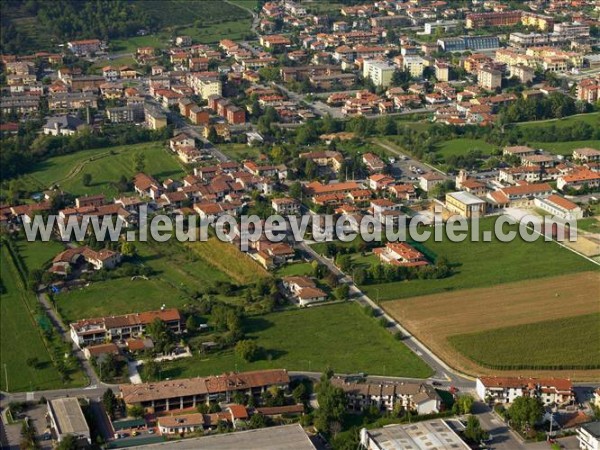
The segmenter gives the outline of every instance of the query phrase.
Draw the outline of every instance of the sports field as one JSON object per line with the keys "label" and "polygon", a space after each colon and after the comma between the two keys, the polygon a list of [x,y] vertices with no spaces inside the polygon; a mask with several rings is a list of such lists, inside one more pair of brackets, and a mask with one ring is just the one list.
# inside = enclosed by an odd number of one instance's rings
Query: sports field
{"label": "sports field", "polygon": [[[103,193],[108,196],[118,195],[117,191],[113,184],[119,181],[121,176],[131,179],[135,173],[135,155],[139,153],[145,156],[144,172],[156,177],[160,180],[170,177],[180,177],[185,176],[185,172],[174,155],[168,152],[165,145],[161,142],[150,142],[138,144],[86,150],[66,155],[54,157],[37,164],[35,171],[25,177],[40,189],[45,189],[55,184],[59,184],[61,188],[75,195]],[[83,176],[87,173],[93,177],[89,186],[83,186]]]}
{"label": "sports field", "polygon": [[162,376],[171,378],[192,377],[237,370],[241,371],[271,368],[284,368],[291,370],[320,372],[330,367],[341,373],[365,372],[369,374],[425,378],[431,375],[431,369],[404,345],[379,325],[376,319],[369,317],[355,303],[343,303],[253,316],[247,319],[247,338],[254,339],[258,345],[264,349],[264,358],[251,363],[245,362],[232,351],[210,354],[204,357],[194,356],[166,364],[162,371]]}
{"label": "sports field", "polygon": [[[450,336],[464,345],[460,349],[471,355],[481,355],[491,344],[489,338],[507,335],[505,328],[539,323],[556,319],[575,318],[597,312],[600,305],[599,294],[600,274],[597,270],[573,274],[504,284],[498,286],[464,290],[387,302],[383,304],[384,309],[399,321],[412,333],[435,353],[453,367],[471,375],[494,374],[499,372],[481,366],[461,353],[449,341]],[[541,363],[547,361],[547,351],[537,356],[535,352],[542,345],[536,341],[530,341],[523,336],[539,339],[548,339],[547,343],[558,342],[551,335],[557,330],[546,323],[535,327],[513,330],[521,339],[498,343],[494,356],[500,360],[520,361],[525,364],[532,360]],[[555,364],[574,364],[571,352],[575,345],[583,346],[584,351],[593,352],[597,347],[597,340],[586,340],[591,331],[583,327],[573,327],[567,336],[572,342],[553,346]],[[506,370],[502,374],[539,375],[558,375],[561,371],[527,370]],[[589,379],[600,376],[600,370],[581,371],[569,370],[564,374],[579,379]],[[467,348],[463,339],[454,337],[476,333]]]}

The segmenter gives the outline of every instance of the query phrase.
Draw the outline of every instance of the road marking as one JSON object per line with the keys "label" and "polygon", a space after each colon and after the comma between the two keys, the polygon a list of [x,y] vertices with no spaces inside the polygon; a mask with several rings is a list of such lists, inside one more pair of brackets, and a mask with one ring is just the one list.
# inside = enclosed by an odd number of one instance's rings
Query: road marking
{"label": "road marking", "polygon": [[33,392],[27,392],[26,395],[26,401],[33,401],[34,399],[35,393]]}
{"label": "road marking", "polygon": [[423,356],[422,352],[418,351],[420,350],[415,350],[415,353],[419,356]]}

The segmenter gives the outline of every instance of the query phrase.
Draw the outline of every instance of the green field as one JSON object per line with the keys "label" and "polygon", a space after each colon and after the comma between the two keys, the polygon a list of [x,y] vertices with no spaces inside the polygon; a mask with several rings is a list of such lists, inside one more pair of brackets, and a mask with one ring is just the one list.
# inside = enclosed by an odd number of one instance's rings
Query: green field
{"label": "green field", "polygon": [[[8,388],[9,392],[22,391],[52,389],[81,386],[85,384],[82,373],[72,374],[74,379],[66,384],[62,381],[60,374],[52,364],[51,359],[34,319],[29,312],[28,305],[35,305],[36,300],[22,285],[16,270],[4,245],[0,251],[0,277],[3,288],[0,298],[0,364],[3,368],[0,372],[0,390],[7,390],[7,383],[4,367],[8,373]],[[28,358],[37,358],[37,366],[33,367],[27,364]]]}
{"label": "green field", "polygon": [[[55,296],[59,311],[64,319],[69,322],[84,318],[104,316],[114,314],[124,314],[158,309],[164,304],[168,307],[181,307],[189,302],[189,296],[219,281],[231,281],[225,274],[207,264],[203,260],[187,250],[183,245],[177,242],[168,243],[135,242],[138,255],[137,263],[151,267],[155,272],[148,280],[140,279],[132,280],[127,277],[95,282],[91,282],[89,286],[71,291],[62,292]],[[216,299],[236,303],[239,297],[215,295]]]}
{"label": "green field", "polygon": [[555,119],[540,121],[525,122],[516,124],[517,126],[525,128],[534,128],[538,127],[542,125],[554,125],[559,128],[568,127],[572,126],[578,122],[584,122],[593,125],[600,126],[600,115],[599,111],[594,113],[582,114],[560,119]]}
{"label": "green field", "polygon": [[313,269],[311,263],[293,263],[282,266],[275,271],[275,274],[280,277],[289,276],[309,276],[313,273]]}
{"label": "green field", "polygon": [[[594,269],[593,265],[584,259],[552,242],[545,242],[541,239],[531,243],[518,239],[505,243],[499,241],[494,238],[491,242],[473,242],[469,239],[455,243],[445,238],[440,242],[435,242],[433,236],[423,244],[414,244],[418,249],[424,252],[431,261],[444,255],[454,267],[455,274],[445,279],[413,280],[360,286],[369,295],[384,300],[410,297],[476,287],[481,287],[521,280],[552,276]],[[480,231],[493,230],[494,218],[481,219]],[[314,246],[315,250],[319,251],[319,247]]]}
{"label": "green field", "polygon": [[501,369],[552,369],[561,367],[565,369],[581,369],[600,368],[600,313],[516,326],[481,332],[448,337],[451,344],[462,353],[476,362],[486,367]]}
{"label": "green field", "polygon": [[217,148],[225,154],[232,159],[236,161],[242,161],[248,159],[257,159],[260,154],[260,150],[256,147],[248,146],[247,144],[235,143],[229,143],[227,144],[218,144]]}
{"label": "green field", "polygon": [[319,372],[325,370],[328,366],[341,373],[365,372],[371,374],[425,378],[431,375],[431,369],[407,348],[379,325],[375,319],[367,317],[357,305],[352,302],[274,313],[248,318],[247,337],[256,339],[257,344],[265,349],[266,358],[249,363],[236,356],[232,350],[201,357],[195,356],[166,364],[162,371],[162,376],[173,378],[202,376],[236,370],[240,371],[273,368]]}
{"label": "green field", "polygon": [[480,139],[475,139],[459,138],[446,141],[438,145],[437,153],[445,158],[452,155],[465,155],[472,150],[480,150],[483,154],[490,155],[493,151],[498,149],[498,147],[492,144],[490,144]]}
{"label": "green field", "polygon": [[[167,151],[163,142],[150,142],[138,144],[87,150],[51,158],[37,164],[34,171],[27,176],[38,188],[43,189],[58,183],[61,188],[77,196],[81,195],[103,193],[108,196],[113,196],[119,194],[113,185],[122,175],[130,179],[135,173],[135,165],[134,158],[137,153],[145,154],[145,172],[154,176],[161,180],[170,177],[184,177],[185,173],[175,156]],[[83,186],[83,176],[86,172],[92,175],[92,183],[88,186]]]}
{"label": "green field", "polygon": [[599,149],[600,151],[600,140],[587,140],[585,141],[578,141],[556,142],[531,142],[526,145],[537,149],[538,148],[542,149],[554,154],[571,156],[573,149],[582,148],[586,148],[584,147]]}
{"label": "green field", "polygon": [[[153,47],[159,49],[166,47],[167,41],[168,39],[166,35],[162,34],[139,36],[127,38],[117,39],[110,41],[110,49],[112,52],[129,53],[136,53],[137,47]],[[115,61],[105,61],[108,63],[113,64]]]}
{"label": "green field", "polygon": [[41,269],[55,257],[58,253],[62,252],[65,248],[62,244],[56,241],[42,242],[41,241],[29,242],[25,240],[21,240],[15,243],[15,246],[23,261],[29,271],[37,269]]}
{"label": "green field", "polygon": [[600,221],[595,217],[589,217],[587,218],[581,219],[577,221],[577,227],[578,229],[592,233],[600,233]]}
{"label": "green field", "polygon": [[179,31],[181,34],[190,36],[194,43],[208,44],[217,43],[222,39],[243,40],[247,35],[251,34],[251,25],[252,21],[250,17],[246,17],[220,23],[207,24],[199,27],[193,26],[185,28],[181,28]]}

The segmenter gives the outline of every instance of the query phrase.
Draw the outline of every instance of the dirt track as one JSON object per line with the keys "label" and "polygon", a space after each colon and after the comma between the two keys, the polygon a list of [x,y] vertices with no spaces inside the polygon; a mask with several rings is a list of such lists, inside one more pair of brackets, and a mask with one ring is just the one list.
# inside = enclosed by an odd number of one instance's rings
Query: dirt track
{"label": "dirt track", "polygon": [[[507,326],[524,324],[596,312],[600,310],[600,272],[584,272],[577,274],[505,284],[489,288],[479,288],[393,301],[382,303],[384,309],[451,366],[470,375],[497,374],[498,371],[481,367],[455,350],[448,342],[447,337],[458,334],[488,330]],[[506,371],[501,373],[514,375],[537,376],[560,375],[582,380],[596,379],[600,378],[600,370],[592,371],[539,372],[529,371]]]}

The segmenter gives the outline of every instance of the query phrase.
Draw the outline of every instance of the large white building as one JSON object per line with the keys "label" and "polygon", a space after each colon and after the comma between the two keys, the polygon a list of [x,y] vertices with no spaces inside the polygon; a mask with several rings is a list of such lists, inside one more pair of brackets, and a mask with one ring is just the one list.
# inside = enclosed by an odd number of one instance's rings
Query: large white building
{"label": "large white building", "polygon": [[479,398],[485,401],[490,400],[495,403],[511,404],[516,398],[523,396],[535,396],[539,398],[544,405],[557,404],[567,404],[574,400],[574,395],[571,379],[547,378],[548,379],[535,378],[513,377],[479,377],[476,382],[476,391]]}
{"label": "large white building", "polygon": [[363,63],[363,77],[371,80],[375,86],[386,87],[390,86],[395,69],[396,71],[396,66],[387,61],[373,60],[365,60]]}
{"label": "large white building", "polygon": [[446,422],[440,419],[415,423],[391,425],[380,428],[367,430],[366,428],[361,429],[360,436],[361,444],[362,448],[369,450],[383,450],[427,449],[448,450],[466,450],[470,448],[450,427]]}
{"label": "large white building", "polygon": [[560,196],[554,194],[544,199],[540,198],[534,199],[534,205],[539,208],[559,218],[567,220],[575,220],[583,218],[583,210],[576,204]]}
{"label": "large white building", "polygon": [[83,413],[78,399],[74,397],[66,397],[50,400],[47,404],[48,412],[48,416],[50,420],[50,424],[56,435],[58,442],[61,442],[67,435],[73,435],[78,440],[85,441],[89,444],[91,444],[90,430]]}
{"label": "large white building", "polygon": [[579,448],[583,450],[600,450],[600,421],[596,421],[594,422],[588,423],[581,426],[577,431],[577,436],[579,443]]}

